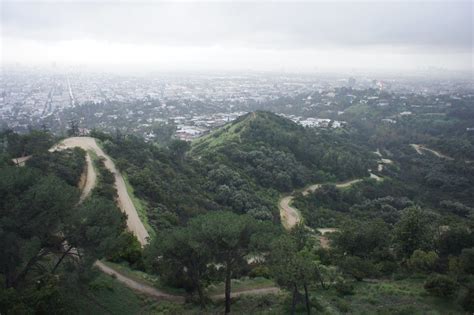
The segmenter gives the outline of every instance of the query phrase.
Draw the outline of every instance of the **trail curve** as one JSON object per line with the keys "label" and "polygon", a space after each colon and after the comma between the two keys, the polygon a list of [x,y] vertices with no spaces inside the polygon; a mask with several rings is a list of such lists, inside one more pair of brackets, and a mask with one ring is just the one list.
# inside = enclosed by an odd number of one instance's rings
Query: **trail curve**
{"label": "trail curve", "polygon": [[[282,197],[279,202],[279,207],[281,220],[283,225],[285,229],[290,230],[296,225],[302,221],[301,213],[295,207],[291,206],[291,204],[294,198],[293,193],[292,194]],[[363,180],[363,178],[359,179],[356,179],[335,184],[336,188],[342,188],[350,186]],[[314,184],[308,187],[301,192],[305,196],[312,192],[313,192],[322,187],[323,184],[319,183],[318,184]],[[380,180],[381,178],[377,176],[376,180]],[[373,178],[372,175],[371,173],[371,178]]]}
{"label": "trail curve", "polygon": [[[91,150],[98,156],[104,158],[104,163],[108,170],[114,175],[118,198],[117,201],[121,211],[127,214],[127,228],[135,235],[142,246],[146,245],[148,242],[149,235],[138,215],[138,213],[127,191],[124,179],[112,160],[97,144],[94,138],[90,137],[71,137],[63,140],[59,143],[51,148],[50,151],[60,150],[70,148],[79,147],[87,151]],[[89,153],[86,159],[87,165],[87,177],[85,187],[81,196],[82,200],[87,196],[95,185],[96,180],[95,177],[96,176]]]}

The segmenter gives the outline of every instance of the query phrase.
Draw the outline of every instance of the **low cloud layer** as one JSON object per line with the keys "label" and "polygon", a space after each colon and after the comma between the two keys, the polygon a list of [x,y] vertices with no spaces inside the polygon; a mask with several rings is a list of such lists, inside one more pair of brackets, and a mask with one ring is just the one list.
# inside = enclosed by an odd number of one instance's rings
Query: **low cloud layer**
{"label": "low cloud layer", "polygon": [[[4,62],[18,62],[31,63],[56,59],[65,63],[88,63],[95,64],[107,62],[107,56],[116,63],[136,63],[141,61],[157,65],[178,66],[199,62],[202,68],[232,68],[238,52],[244,55],[238,61],[238,67],[256,68],[269,57],[270,61],[258,70],[269,70],[287,65],[301,67],[334,67],[344,61],[342,66],[389,68],[395,65],[399,67],[434,66],[451,68],[460,70],[472,68],[472,1],[426,2],[383,2],[337,1],[333,2],[304,2],[295,4],[288,2],[259,3],[253,2],[226,3],[206,2],[148,3],[126,3],[114,4],[105,2],[67,3],[2,3],[2,33]],[[89,52],[86,57],[74,53],[75,49]],[[212,60],[205,61],[208,54],[216,54]],[[36,49],[30,52],[21,51],[29,46]],[[303,58],[307,59],[289,62],[291,58]],[[69,56],[57,55],[61,50]],[[103,51],[94,53],[89,51],[99,49]],[[154,58],[153,54],[158,54],[161,58]],[[322,63],[321,56],[327,59]]]}

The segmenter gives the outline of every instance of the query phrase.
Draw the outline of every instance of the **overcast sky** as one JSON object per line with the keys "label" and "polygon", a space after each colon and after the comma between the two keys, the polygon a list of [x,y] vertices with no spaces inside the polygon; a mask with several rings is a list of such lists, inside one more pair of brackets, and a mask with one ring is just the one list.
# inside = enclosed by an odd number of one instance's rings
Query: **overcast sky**
{"label": "overcast sky", "polygon": [[2,64],[16,63],[32,65],[56,63],[60,65],[82,65],[98,68],[169,70],[240,70],[301,71],[308,72],[334,70],[395,70],[408,71],[431,67],[472,71],[473,57],[473,10],[472,1],[378,1],[254,2],[147,2],[135,3],[129,2],[113,3],[109,1],[71,2],[1,2]]}

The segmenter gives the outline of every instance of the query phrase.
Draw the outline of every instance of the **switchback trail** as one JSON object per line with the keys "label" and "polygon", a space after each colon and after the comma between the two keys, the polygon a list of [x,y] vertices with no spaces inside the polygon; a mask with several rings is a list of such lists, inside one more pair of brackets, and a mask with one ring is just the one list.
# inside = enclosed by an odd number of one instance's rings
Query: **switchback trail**
{"label": "switchback trail", "polygon": [[[279,202],[280,215],[282,223],[286,230],[291,230],[297,223],[301,222],[302,218],[300,212],[295,208],[291,204],[294,198],[293,193],[292,194],[282,197]],[[363,180],[362,178],[360,179],[356,179],[335,184],[336,188],[342,188],[350,186],[354,184]],[[315,184],[308,187],[302,191],[302,195],[307,195],[310,193],[315,191],[320,188],[324,184]],[[375,178],[377,180],[381,180],[381,178],[371,173],[371,178]]]}
{"label": "switchback trail", "polygon": [[[136,291],[156,298],[160,300],[166,300],[181,303],[185,303],[185,297],[181,295],[174,295],[165,293],[159,290],[154,287],[149,285],[130,278],[126,276],[114,269],[108,266],[100,261],[96,261],[94,265],[103,272],[111,276],[131,289]],[[266,287],[262,288],[258,288],[232,292],[232,297],[236,297],[251,294],[255,295],[262,294],[276,294],[280,292],[280,289],[276,287]],[[225,294],[215,294],[210,296],[211,299],[216,300],[220,300],[225,299]]]}
{"label": "switchback trail", "polygon": [[[94,138],[88,137],[71,137],[62,141],[50,149],[51,152],[68,148],[79,147],[87,151],[86,157],[87,169],[85,173],[85,182],[82,187],[81,202],[87,197],[95,186],[97,179],[97,175],[93,166],[92,160],[88,151],[92,150],[96,155],[105,159],[105,166],[114,174],[118,197],[118,202],[121,210],[127,214],[127,225],[129,230],[136,235],[142,246],[146,245],[148,242],[149,235],[140,219],[128,193],[124,180],[122,176],[109,156],[104,153],[102,149],[98,146]],[[181,295],[168,294],[149,285],[133,279],[106,265],[100,261],[96,261],[93,265],[106,274],[110,275],[129,288],[140,293],[153,297],[160,300],[166,300],[181,303],[185,303],[185,297]],[[231,294],[233,297],[248,294],[258,294],[277,293],[281,290],[276,287],[266,287],[239,291]],[[211,299],[218,300],[224,297],[223,293],[211,296]]]}
{"label": "switchback trail", "polygon": [[[75,147],[79,147],[87,151],[91,150],[99,157],[104,158],[104,163],[108,170],[114,175],[118,198],[117,200],[120,208],[123,212],[127,214],[127,228],[135,235],[142,246],[146,245],[148,242],[149,235],[139,217],[136,209],[127,191],[124,179],[121,174],[116,168],[114,163],[110,157],[98,146],[94,138],[90,137],[71,137],[64,140],[49,150],[52,151]],[[81,200],[85,199],[95,185],[96,181],[96,174],[92,164],[92,160],[88,153],[86,158],[87,166],[87,177],[83,192],[81,196]]]}
{"label": "switchback trail", "polygon": [[110,275],[118,281],[122,283],[129,288],[138,292],[163,300],[167,300],[175,302],[184,303],[185,299],[184,296],[168,294],[157,289],[149,285],[139,282],[124,275],[100,261],[96,261],[94,264],[97,268],[106,274]]}

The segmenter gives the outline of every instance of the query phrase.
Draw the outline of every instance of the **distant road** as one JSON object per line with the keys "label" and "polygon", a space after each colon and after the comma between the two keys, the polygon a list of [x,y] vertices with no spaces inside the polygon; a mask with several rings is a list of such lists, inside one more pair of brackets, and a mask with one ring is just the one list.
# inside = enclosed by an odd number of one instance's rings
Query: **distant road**
{"label": "distant road", "polygon": [[417,153],[421,155],[423,154],[422,150],[428,151],[432,153],[436,156],[440,158],[443,158],[447,160],[453,160],[455,159],[451,157],[443,154],[435,150],[429,148],[423,145],[417,144],[410,144],[416,151]]}
{"label": "distant road", "polygon": [[[419,155],[423,155],[423,150],[426,151],[430,152],[439,158],[445,159],[450,161],[455,160],[454,158],[441,153],[441,152],[435,150],[427,147],[423,145],[417,144],[410,144],[410,146],[414,148]],[[474,163],[474,160],[464,160],[464,162],[470,164],[470,163]]]}
{"label": "distant road", "polygon": [[[97,144],[94,138],[90,137],[71,137],[64,140],[49,150],[52,151],[70,148],[79,147],[87,151],[90,150],[94,151],[97,156],[104,158],[104,163],[107,168],[115,177],[115,181],[118,197],[118,205],[123,212],[127,214],[127,228],[135,235],[142,246],[146,245],[148,242],[149,235],[139,217],[136,209],[127,191],[124,180],[120,172],[116,169],[115,165],[111,159]],[[87,154],[87,177],[83,192],[81,196],[81,200],[87,197],[90,192],[96,184],[96,174],[89,154]]]}
{"label": "distant road", "polygon": [[[291,206],[291,204],[294,198],[293,193],[292,194],[282,197],[279,202],[280,215],[282,223],[286,230],[290,230],[296,225],[302,221],[301,213],[295,207]],[[364,179],[355,179],[353,180],[347,181],[335,184],[336,188],[342,188],[350,186],[354,184],[363,180]],[[301,192],[305,196],[312,192],[313,192],[320,188],[324,184],[313,184]],[[381,178],[373,174],[370,174],[376,176],[375,180],[381,180]],[[332,229],[320,229],[323,230],[334,230]]]}
{"label": "distant road", "polygon": [[[279,207],[282,224],[287,230],[291,230],[297,224],[302,221],[301,213],[294,207],[291,204],[294,198],[294,192],[289,195],[282,197],[279,202]],[[334,185],[338,188],[348,187],[363,180],[364,178],[356,179],[337,183]],[[375,152],[380,158],[378,164],[378,169],[379,171],[383,170],[383,164],[391,164],[394,162],[388,159],[383,159],[381,154],[379,150]],[[303,190],[302,193],[305,196],[312,192],[313,192],[320,188],[324,184],[318,183],[310,186]],[[374,179],[377,181],[382,181],[383,178],[374,174],[369,169],[370,177],[368,177]],[[317,228],[323,234],[334,230],[336,229],[330,228]]]}

